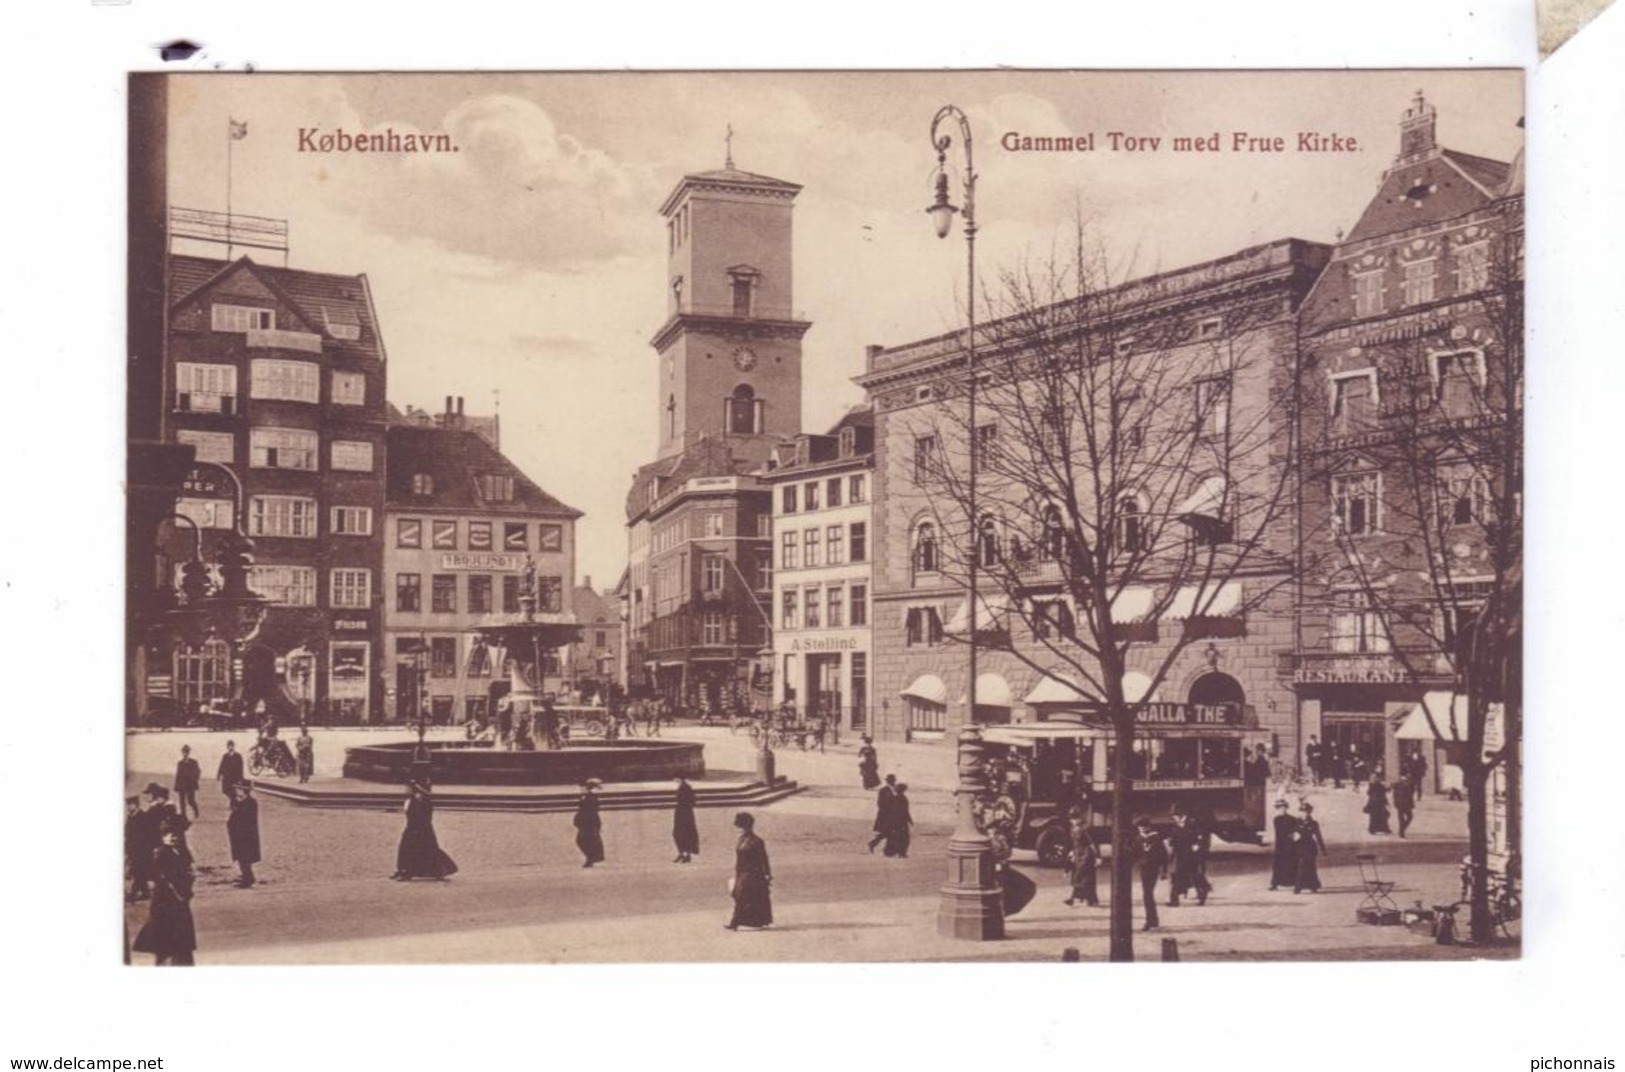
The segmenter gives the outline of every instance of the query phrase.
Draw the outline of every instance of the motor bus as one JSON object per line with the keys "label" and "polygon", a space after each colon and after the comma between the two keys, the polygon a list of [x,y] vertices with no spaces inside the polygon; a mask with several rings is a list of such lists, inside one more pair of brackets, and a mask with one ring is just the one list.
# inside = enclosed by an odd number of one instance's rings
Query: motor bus
{"label": "motor bus", "polygon": [[[1236,704],[1143,703],[1136,706],[1136,732],[1131,759],[1133,815],[1147,815],[1158,829],[1170,828],[1176,807],[1206,819],[1213,834],[1227,841],[1260,844],[1265,826],[1267,780],[1250,774],[1247,759],[1258,743],[1269,744],[1269,732],[1247,727],[1244,709]],[[1068,811],[1074,803],[1084,806],[1098,842],[1108,842],[1115,789],[1111,773],[1116,750],[1114,729],[1083,714],[1080,720],[989,726],[983,734],[996,791],[1006,794],[1016,806],[1018,821],[1014,848],[1034,850],[1043,866],[1063,866],[1069,857]]]}

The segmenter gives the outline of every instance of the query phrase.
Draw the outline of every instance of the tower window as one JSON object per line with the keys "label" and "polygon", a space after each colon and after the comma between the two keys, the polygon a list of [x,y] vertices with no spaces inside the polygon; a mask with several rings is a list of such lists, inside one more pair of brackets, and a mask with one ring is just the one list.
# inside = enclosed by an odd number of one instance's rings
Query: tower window
{"label": "tower window", "polygon": [[747,277],[734,277],[731,284],[733,305],[733,315],[739,317],[748,317],[752,315],[752,280]]}
{"label": "tower window", "polygon": [[761,402],[755,396],[754,389],[748,384],[739,384],[733,390],[727,402],[727,427],[730,434],[755,434],[761,432]]}

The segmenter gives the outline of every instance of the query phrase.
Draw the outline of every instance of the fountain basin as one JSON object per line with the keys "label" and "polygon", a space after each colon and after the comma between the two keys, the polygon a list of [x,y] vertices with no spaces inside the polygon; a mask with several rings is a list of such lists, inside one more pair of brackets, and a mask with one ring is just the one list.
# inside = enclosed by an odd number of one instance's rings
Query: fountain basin
{"label": "fountain basin", "polygon": [[[434,785],[578,785],[589,777],[609,783],[674,780],[679,776],[699,779],[705,772],[702,742],[647,740],[571,741],[562,750],[507,751],[488,741],[426,741]],[[390,784],[404,784],[409,780],[418,743],[409,741],[347,748],[343,772],[345,778]]]}

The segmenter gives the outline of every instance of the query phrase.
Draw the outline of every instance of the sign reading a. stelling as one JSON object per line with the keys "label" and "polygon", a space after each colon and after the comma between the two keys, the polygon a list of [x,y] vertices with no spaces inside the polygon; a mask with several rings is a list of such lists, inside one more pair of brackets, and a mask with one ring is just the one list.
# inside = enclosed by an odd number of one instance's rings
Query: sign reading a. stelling
{"label": "sign reading a. stelling", "polygon": [[788,652],[792,654],[825,652],[858,651],[861,646],[859,636],[855,634],[845,635],[801,637],[790,638]]}
{"label": "sign reading a. stelling", "polygon": [[507,571],[516,572],[523,569],[525,555],[499,552],[445,552],[440,555],[440,568],[446,570],[473,571]]}

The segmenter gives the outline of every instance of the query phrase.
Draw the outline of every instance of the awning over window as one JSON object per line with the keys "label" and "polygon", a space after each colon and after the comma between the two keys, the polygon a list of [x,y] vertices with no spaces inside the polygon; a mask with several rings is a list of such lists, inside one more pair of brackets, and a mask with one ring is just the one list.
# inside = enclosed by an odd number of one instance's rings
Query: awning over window
{"label": "awning over window", "polygon": [[[1004,628],[1011,603],[1007,594],[1001,593],[991,593],[978,597],[977,628],[982,631]],[[970,626],[970,600],[967,596],[956,611],[945,631],[948,635],[964,636],[968,634]]]}
{"label": "awning over window", "polygon": [[[988,706],[1009,708],[1013,706],[1012,691],[1007,681],[1001,674],[989,672],[977,676],[976,700],[977,706]],[[960,703],[967,703],[969,698],[961,697]]]}
{"label": "awning over window", "polygon": [[922,674],[900,692],[901,696],[913,698],[945,706],[947,701],[946,686],[938,676],[931,674]]}
{"label": "awning over window", "polygon": [[1200,517],[1218,519],[1223,517],[1227,483],[1223,476],[1213,476],[1203,481],[1196,490],[1180,507],[1177,513],[1182,517]]}
{"label": "awning over window", "polygon": [[[1466,740],[1468,712],[1467,697],[1447,691],[1436,691],[1425,694],[1422,705],[1414,706],[1394,734],[1400,740],[1439,740],[1447,742],[1460,742]],[[1429,713],[1433,716],[1431,726],[1428,717]]]}
{"label": "awning over window", "polygon": [[1119,624],[1133,624],[1145,620],[1152,610],[1155,600],[1155,595],[1152,588],[1140,586],[1123,588],[1112,602],[1112,620]]}
{"label": "awning over window", "polygon": [[1030,705],[1043,704],[1094,704],[1099,702],[1097,698],[1087,694],[1071,675],[1049,670],[1024,698],[1024,702]]}
{"label": "awning over window", "polygon": [[1183,586],[1175,594],[1162,616],[1164,620],[1181,620],[1196,616],[1211,618],[1230,617],[1238,612],[1242,599],[1242,586],[1234,581],[1216,587],[1211,584],[1196,586]]}

